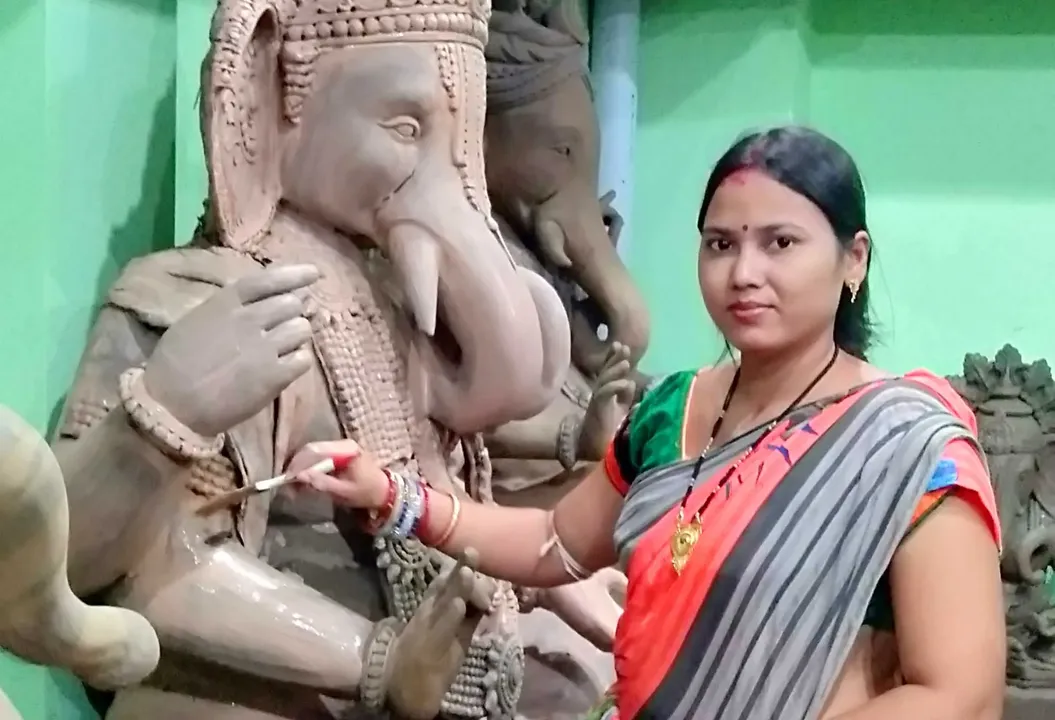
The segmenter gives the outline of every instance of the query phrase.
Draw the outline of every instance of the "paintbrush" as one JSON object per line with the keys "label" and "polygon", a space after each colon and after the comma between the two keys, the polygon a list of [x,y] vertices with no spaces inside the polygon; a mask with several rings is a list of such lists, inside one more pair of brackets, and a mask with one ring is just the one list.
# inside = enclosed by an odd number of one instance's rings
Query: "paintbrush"
{"label": "paintbrush", "polygon": [[203,503],[195,512],[200,516],[208,516],[218,511],[241,503],[252,496],[270,491],[292,483],[303,473],[310,472],[319,472],[325,474],[343,471],[356,458],[357,454],[352,455],[327,457],[297,473],[286,473],[251,484],[217,496]]}

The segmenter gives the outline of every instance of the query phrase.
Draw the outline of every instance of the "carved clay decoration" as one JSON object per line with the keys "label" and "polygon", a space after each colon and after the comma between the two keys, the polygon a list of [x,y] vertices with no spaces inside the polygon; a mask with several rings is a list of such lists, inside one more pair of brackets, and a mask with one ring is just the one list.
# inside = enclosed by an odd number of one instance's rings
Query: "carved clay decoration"
{"label": "carved clay decoration", "polygon": [[517,633],[517,598],[512,588],[500,584],[487,615],[453,637],[430,620],[439,603],[454,600],[439,574],[446,560],[415,542],[370,541],[350,518],[317,498],[256,496],[231,512],[201,519],[192,512],[203,498],[279,472],[295,451],[308,442],[353,437],[400,473],[425,470],[432,483],[448,481],[447,464],[460,468],[450,488],[489,501],[490,461],[480,431],[537,415],[557,397],[571,357],[567,314],[550,283],[512,262],[491,216],[482,160],[484,57],[489,4],[484,0],[221,0],[213,23],[211,51],[203,67],[202,122],[210,180],[210,199],[193,245],[136,259],[111,288],[70,393],[56,448],[71,498],[70,577],[74,589],[140,612],[154,625],[166,653],[157,671],[145,685],[118,693],[107,720],[200,717],[240,719],[342,717],[349,702],[365,718],[388,702],[408,717],[510,718],[522,693],[523,651]]}
{"label": "carved clay decoration", "polygon": [[[1044,693],[1047,713],[1055,711],[1055,585],[1052,581],[1052,569],[1055,565],[1055,386],[1048,364],[1042,360],[1026,365],[1015,348],[1006,344],[991,361],[980,355],[970,354],[965,357],[963,377],[950,378],[977,414],[981,444],[986,454],[997,496],[1005,544],[1002,566],[1008,609],[1008,682],[1013,692],[1026,691],[1020,702],[1031,704],[1040,703],[1039,693]],[[1008,717],[1034,717],[1011,704]]]}
{"label": "carved clay decoration", "polygon": [[[75,597],[67,581],[68,504],[59,466],[46,442],[31,426],[7,408],[0,405],[0,529],[0,642],[0,646],[27,661],[66,669],[97,688],[114,689],[138,683],[156,669],[160,652],[157,636],[145,618],[133,612],[115,607],[90,607]],[[0,692],[0,719],[20,720],[18,713]]]}
{"label": "carved clay decoration", "polygon": [[551,282],[563,299],[571,323],[573,367],[559,399],[532,420],[508,424],[487,439],[495,461],[496,485],[512,503],[547,504],[567,488],[566,482],[513,498],[506,493],[535,487],[563,469],[572,473],[568,480],[581,476],[582,461],[598,461],[614,427],[603,427],[622,418],[603,418],[590,406],[591,391],[615,342],[625,346],[632,368],[647,349],[650,319],[643,297],[615,250],[620,223],[608,206],[611,196],[598,200],[599,129],[584,60],[586,33],[576,0],[562,0],[494,11],[487,50],[488,96],[485,167],[495,216],[518,263],[539,272]]}

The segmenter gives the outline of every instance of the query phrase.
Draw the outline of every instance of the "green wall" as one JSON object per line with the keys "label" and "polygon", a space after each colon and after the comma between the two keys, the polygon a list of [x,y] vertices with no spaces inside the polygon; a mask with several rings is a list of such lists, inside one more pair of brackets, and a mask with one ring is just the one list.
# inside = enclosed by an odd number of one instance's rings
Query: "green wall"
{"label": "green wall", "polygon": [[[0,96],[6,100],[0,119],[0,184],[5,198],[0,210],[6,237],[0,249],[7,285],[7,300],[0,313],[7,351],[0,379],[0,399],[44,431],[52,424],[70,382],[101,294],[128,258],[173,244],[175,108],[176,0],[1,0],[0,13]],[[77,720],[97,717],[85,703],[83,689],[66,674],[42,670],[0,654],[0,685],[28,720]]]}
{"label": "green wall", "polygon": [[747,128],[792,121],[811,124],[839,139],[857,159],[869,191],[870,223],[877,252],[872,278],[884,345],[874,355],[879,363],[897,372],[924,365],[941,372],[957,372],[967,350],[992,354],[1005,342],[1015,343],[1027,358],[1055,358],[1055,339],[1049,318],[1055,302],[1049,275],[1055,266],[1055,119],[1055,4],[1036,1],[998,3],[991,0],[740,0],[643,0],[632,268],[653,308],[654,340],[645,362],[648,370],[665,371],[714,362],[720,346],[697,293],[695,216],[710,167],[737,134]]}
{"label": "green wall", "polygon": [[[662,371],[710,362],[720,347],[699,300],[695,277],[695,210],[710,166],[735,135],[748,127],[793,121],[814,124],[841,139],[857,157],[870,190],[872,227],[877,249],[876,302],[886,340],[876,359],[896,371],[923,364],[944,372],[956,370],[965,351],[991,352],[1009,340],[1029,357],[1055,357],[1055,335],[1045,335],[1053,294],[1043,280],[1055,257],[1047,237],[1055,223],[1055,171],[1055,84],[1055,13],[1034,2],[997,4],[987,0],[919,0],[892,5],[880,0],[643,0],[634,245],[630,262],[652,305],[655,333],[647,368]],[[101,293],[127,258],[189,238],[206,191],[197,118],[198,74],[214,0],[73,0],[1,0],[0,13],[0,93],[9,100],[0,119],[2,224],[9,237],[0,248],[10,301],[0,310],[0,324],[11,347],[0,380],[0,399],[43,429],[51,424],[70,380]],[[0,684],[29,720],[95,718],[73,680],[0,656]]]}

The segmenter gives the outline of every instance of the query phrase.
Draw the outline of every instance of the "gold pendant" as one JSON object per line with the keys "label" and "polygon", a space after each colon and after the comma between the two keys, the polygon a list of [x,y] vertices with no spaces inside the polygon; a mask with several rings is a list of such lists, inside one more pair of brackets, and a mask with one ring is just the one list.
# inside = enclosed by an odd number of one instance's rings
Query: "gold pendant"
{"label": "gold pendant", "polygon": [[701,528],[699,517],[695,516],[688,524],[684,524],[683,517],[679,514],[676,525],[675,531],[671,539],[671,558],[672,566],[676,574],[680,575],[685,567],[700,536]]}

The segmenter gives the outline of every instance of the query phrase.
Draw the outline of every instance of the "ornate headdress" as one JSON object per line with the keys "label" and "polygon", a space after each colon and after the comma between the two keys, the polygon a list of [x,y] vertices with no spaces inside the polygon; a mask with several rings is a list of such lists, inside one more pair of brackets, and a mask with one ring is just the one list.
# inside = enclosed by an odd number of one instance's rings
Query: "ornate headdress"
{"label": "ornate headdress", "polygon": [[[318,58],[330,50],[358,45],[423,42],[436,46],[442,80],[453,105],[463,111],[466,138],[483,132],[483,98],[459,98],[466,89],[457,87],[459,72],[473,77],[466,87],[483,92],[484,63],[483,50],[487,42],[492,0],[220,0],[213,20],[210,51],[203,68],[202,131],[210,180],[210,227],[225,244],[238,248],[249,248],[267,232],[281,196],[279,151],[280,119],[297,125],[304,103],[313,89]],[[483,177],[482,157],[459,157],[459,167],[466,178]],[[466,180],[470,201],[489,217],[489,205],[486,194]],[[473,149],[466,142],[460,152]]]}
{"label": "ornate headdress", "polygon": [[535,10],[537,14],[531,15],[523,10],[507,11],[496,10],[491,21],[491,34],[485,50],[487,61],[487,113],[497,113],[527,105],[557,88],[570,77],[579,76],[589,81],[584,47],[587,41],[580,25],[568,20],[568,11],[562,10],[569,2],[554,3],[550,0]]}
{"label": "ornate headdress", "polygon": [[472,45],[482,51],[487,43],[491,0],[288,0],[290,13],[282,19],[283,33],[281,57],[284,81],[284,107],[287,120],[297,122],[302,103],[310,91],[314,77],[314,67],[319,55],[328,50],[355,45],[398,42],[459,43]]}

